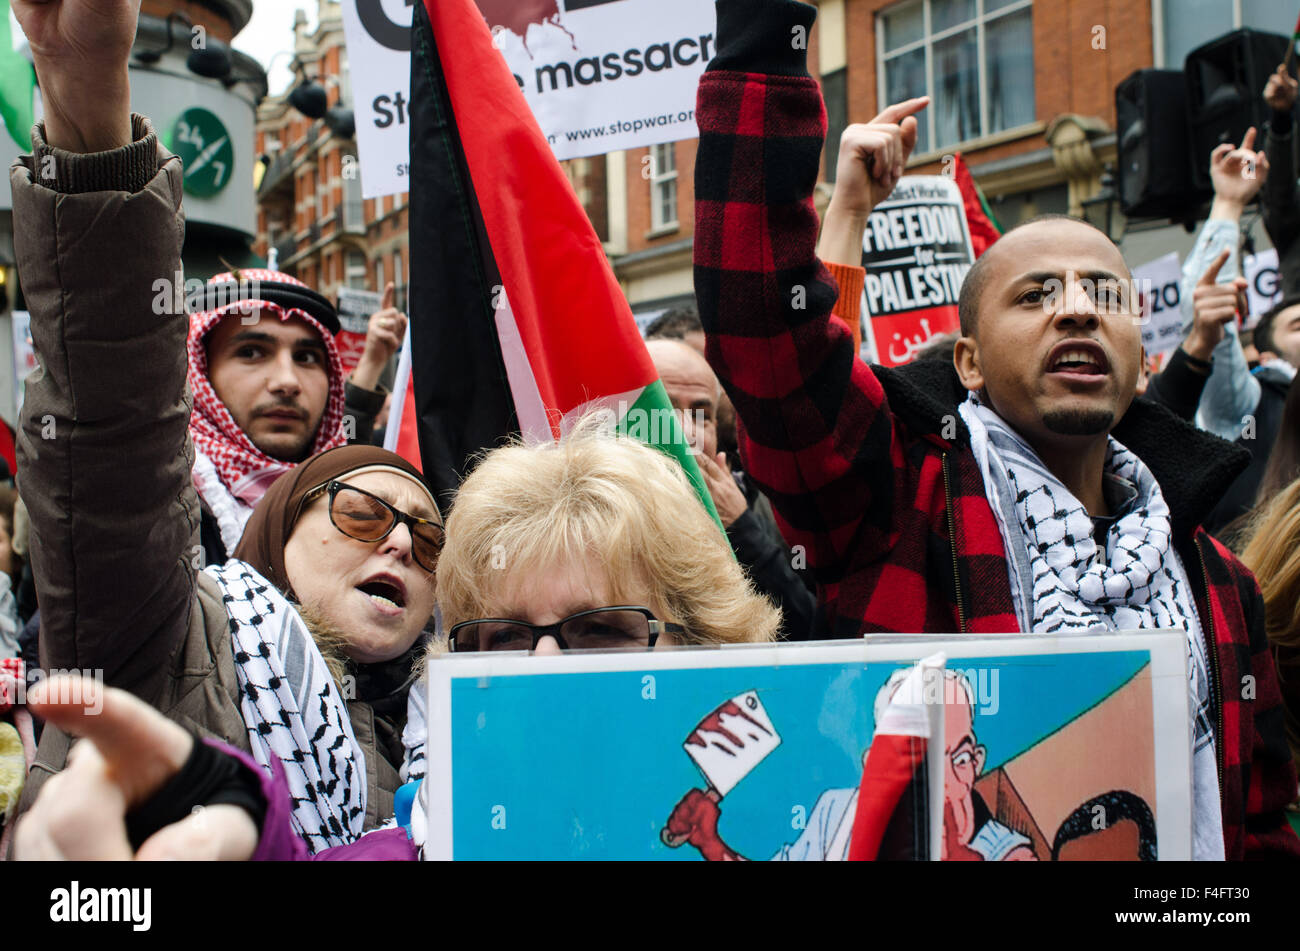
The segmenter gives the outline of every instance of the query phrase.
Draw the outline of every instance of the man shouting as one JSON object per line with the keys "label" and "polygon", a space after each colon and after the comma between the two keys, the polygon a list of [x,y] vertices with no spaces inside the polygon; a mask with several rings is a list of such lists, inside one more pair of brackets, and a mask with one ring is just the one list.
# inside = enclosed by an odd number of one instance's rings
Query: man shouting
{"label": "man shouting", "polygon": [[[1300,844],[1282,814],[1296,789],[1258,587],[1245,567],[1199,525],[1246,460],[1244,452],[1136,396],[1142,361],[1140,314],[1128,267],[1108,236],[1081,221],[1053,215],[1005,233],[973,266],[960,292],[961,335],[951,363],[923,362],[888,370],[858,360],[849,330],[832,316],[839,290],[814,253],[818,221],[811,201],[826,124],[818,86],[789,36],[812,26],[815,8],[790,0],[719,0],[717,53],[701,80],[696,114],[701,134],[696,169],[695,287],[710,361],[737,408],[745,468],[768,496],[789,544],[803,545],[818,583],[820,606],[834,635],[848,637],[870,632],[1057,632],[1179,627],[1187,635],[1193,758],[1193,857],[1238,859],[1270,852],[1300,857]],[[856,231],[857,250],[872,209],[892,191],[916,142],[916,113],[924,99],[887,108],[872,124],[849,127],[841,141],[826,230]],[[856,297],[839,301],[856,321]]]}

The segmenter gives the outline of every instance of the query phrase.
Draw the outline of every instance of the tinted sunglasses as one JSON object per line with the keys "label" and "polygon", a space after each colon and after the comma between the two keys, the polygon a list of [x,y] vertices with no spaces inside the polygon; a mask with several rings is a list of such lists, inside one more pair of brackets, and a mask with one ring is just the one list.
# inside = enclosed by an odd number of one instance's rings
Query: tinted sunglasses
{"label": "tinted sunglasses", "polygon": [[338,480],[333,480],[311,490],[304,497],[298,511],[311,501],[323,495],[328,495],[329,517],[335,528],[348,537],[367,542],[376,543],[387,537],[398,524],[406,524],[412,536],[412,557],[419,566],[430,572],[435,570],[445,537],[441,522],[412,516],[396,508],[385,500],[369,492]]}

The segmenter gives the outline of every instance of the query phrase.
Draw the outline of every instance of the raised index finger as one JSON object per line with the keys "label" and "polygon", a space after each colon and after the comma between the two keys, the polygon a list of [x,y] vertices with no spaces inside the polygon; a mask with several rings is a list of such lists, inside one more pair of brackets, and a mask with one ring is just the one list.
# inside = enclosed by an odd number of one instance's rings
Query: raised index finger
{"label": "raised index finger", "polygon": [[1230,256],[1230,249],[1224,249],[1219,254],[1211,263],[1203,274],[1198,283],[1201,285],[1212,286],[1217,283],[1217,277],[1220,271]]}
{"label": "raised index finger", "polygon": [[1256,129],[1252,125],[1246,132],[1242,141],[1240,148],[1248,151],[1253,150],[1253,146],[1256,138]]}
{"label": "raised index finger", "polygon": [[395,297],[395,284],[390,281],[385,286],[381,303],[381,310],[386,310],[390,308],[394,305]]}
{"label": "raised index finger", "polygon": [[898,124],[905,118],[918,112],[929,104],[930,96],[922,96],[890,105],[871,121],[875,123],[887,123]]}

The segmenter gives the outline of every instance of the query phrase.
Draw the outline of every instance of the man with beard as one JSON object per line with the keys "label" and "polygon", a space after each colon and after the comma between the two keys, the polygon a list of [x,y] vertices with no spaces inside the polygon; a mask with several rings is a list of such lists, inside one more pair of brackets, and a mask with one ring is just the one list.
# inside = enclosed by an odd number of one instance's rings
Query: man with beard
{"label": "man with beard", "polygon": [[391,306],[392,284],[386,291],[383,308],[370,319],[364,353],[351,380],[345,381],[334,336],[341,326],[334,305],[296,278],[278,271],[248,269],[216,275],[188,302],[191,312],[188,340],[188,381],[194,400],[189,430],[195,447],[193,478],[201,501],[201,537],[206,562],[221,564],[237,545],[251,511],[277,477],[313,454],[350,442],[366,442],[385,394],[376,390],[380,369],[398,347],[405,331],[405,316]]}
{"label": "man with beard", "polygon": [[[788,543],[805,547],[831,635],[849,638],[872,632],[1060,632],[1178,627],[1187,634],[1193,737],[1193,857],[1233,859],[1274,852],[1300,858],[1300,844],[1282,813],[1296,788],[1257,582],[1199,523],[1246,461],[1244,452],[1136,396],[1142,360],[1140,315],[1125,261],[1105,234],[1081,221],[1055,215],[1028,222],[1002,236],[973,266],[959,294],[961,333],[951,363],[917,363],[898,368],[869,367],[856,356],[850,331],[832,317],[839,289],[815,254],[818,220],[811,200],[825,133],[825,109],[791,32],[810,29],[816,9],[792,0],[719,0],[717,53],[701,80],[696,114],[701,134],[696,167],[695,289],[710,361],[737,408],[746,470],[770,499]],[[873,208],[891,193],[916,143],[918,100],[910,100],[846,131],[839,146],[835,189],[823,228],[863,231]]]}

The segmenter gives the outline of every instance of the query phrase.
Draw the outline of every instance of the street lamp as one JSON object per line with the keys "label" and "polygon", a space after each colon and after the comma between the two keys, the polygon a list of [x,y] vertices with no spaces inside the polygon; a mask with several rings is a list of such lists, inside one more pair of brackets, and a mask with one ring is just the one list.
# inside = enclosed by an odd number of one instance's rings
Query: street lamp
{"label": "street lamp", "polygon": [[[1083,219],[1101,230],[1113,241],[1118,242],[1126,229],[1127,221],[1122,215],[1116,223],[1116,210],[1118,206],[1118,194],[1115,187],[1114,164],[1107,163],[1104,167],[1100,179],[1101,188],[1095,195],[1081,202]],[[1119,234],[1114,233],[1117,222]]]}
{"label": "street lamp", "polygon": [[[288,94],[288,102],[302,115],[313,120],[323,120],[330,132],[339,138],[350,139],[355,136],[355,119],[353,110],[339,103],[330,107],[326,85],[332,83],[342,85],[337,76],[323,76],[326,86],[316,79],[306,77],[304,65],[294,53],[294,58],[291,66],[301,82]],[[267,66],[268,73],[275,59],[290,52],[282,51],[273,55]]]}
{"label": "street lamp", "polygon": [[[221,79],[229,75],[232,69],[232,59],[229,47],[219,40],[207,38],[205,33],[203,44],[192,49],[187,59],[187,68],[195,74],[206,78]],[[178,11],[168,15],[165,20],[167,39],[166,45],[160,48],[141,50],[133,54],[138,62],[149,65],[157,64],[164,55],[172,50],[175,44],[173,24],[177,22],[183,24],[192,33],[195,27],[188,15]]]}

